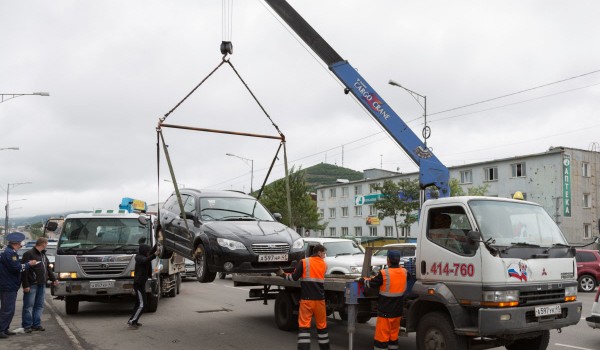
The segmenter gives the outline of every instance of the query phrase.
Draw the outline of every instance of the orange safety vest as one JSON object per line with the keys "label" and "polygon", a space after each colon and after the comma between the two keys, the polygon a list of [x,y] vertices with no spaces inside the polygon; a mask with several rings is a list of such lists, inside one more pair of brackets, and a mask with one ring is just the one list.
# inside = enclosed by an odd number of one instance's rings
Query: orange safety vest
{"label": "orange safety vest", "polygon": [[379,292],[380,295],[388,297],[399,297],[403,296],[406,289],[406,283],[407,277],[405,268],[394,268],[392,269],[386,269],[380,270],[383,278],[383,282],[380,287]]}
{"label": "orange safety vest", "polygon": [[319,257],[310,257],[302,260],[303,266],[303,271],[301,279],[302,282],[317,282],[324,283],[326,268],[327,270],[327,265],[323,259]]}

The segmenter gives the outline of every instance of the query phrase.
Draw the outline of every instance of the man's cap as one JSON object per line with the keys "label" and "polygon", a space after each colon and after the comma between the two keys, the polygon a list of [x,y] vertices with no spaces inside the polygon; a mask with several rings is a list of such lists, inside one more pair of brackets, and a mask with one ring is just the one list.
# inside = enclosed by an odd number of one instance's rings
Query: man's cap
{"label": "man's cap", "polygon": [[401,255],[400,251],[396,250],[391,250],[391,249],[387,251],[387,256],[390,260],[394,260],[399,261],[401,257]]}
{"label": "man's cap", "polygon": [[6,240],[9,242],[14,243],[19,243],[25,240],[25,236],[23,233],[19,232],[12,232],[6,236]]}

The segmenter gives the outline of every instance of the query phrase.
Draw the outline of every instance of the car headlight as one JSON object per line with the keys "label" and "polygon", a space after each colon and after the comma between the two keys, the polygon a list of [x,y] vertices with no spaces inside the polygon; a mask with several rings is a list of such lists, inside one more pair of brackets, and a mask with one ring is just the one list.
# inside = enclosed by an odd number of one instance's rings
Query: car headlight
{"label": "car headlight", "polygon": [[53,263],[49,263],[49,268],[52,269],[54,268],[54,264]]}
{"label": "car headlight", "polygon": [[245,245],[242,243],[238,241],[231,240],[222,238],[217,238],[217,243],[222,247],[223,247],[227,248],[231,250],[246,249]]}
{"label": "car headlight", "polygon": [[570,287],[565,287],[565,296],[564,300],[567,301],[575,301],[577,298],[577,286],[568,286]]}
{"label": "car headlight", "polygon": [[505,307],[511,307],[518,306],[519,300],[519,295],[520,295],[518,290],[507,290],[505,291],[484,291],[482,296],[483,300],[481,304],[484,306]]}
{"label": "car headlight", "polygon": [[362,273],[362,267],[356,266],[351,266],[350,268],[350,272],[354,274],[358,274]]}
{"label": "car headlight", "polygon": [[304,244],[304,242],[302,238],[299,239],[293,242],[292,249],[299,249],[303,248]]}

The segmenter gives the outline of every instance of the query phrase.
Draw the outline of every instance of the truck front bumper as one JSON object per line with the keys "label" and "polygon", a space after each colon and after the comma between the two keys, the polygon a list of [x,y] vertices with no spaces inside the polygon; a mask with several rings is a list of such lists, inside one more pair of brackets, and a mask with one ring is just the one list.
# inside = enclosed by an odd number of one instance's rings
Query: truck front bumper
{"label": "truck front bumper", "polygon": [[[58,285],[54,287],[52,296],[72,296],[76,295],[85,296],[101,296],[126,295],[134,295],[133,283],[133,279],[104,279],[102,280],[60,280]],[[146,283],[146,293],[151,291],[150,283]]]}
{"label": "truck front bumper", "polygon": [[560,328],[577,324],[581,318],[582,310],[582,302],[569,302],[567,303],[561,303],[561,314],[539,317],[535,317],[535,306],[525,307],[490,309],[479,309],[479,326],[480,336],[516,335],[526,333]]}

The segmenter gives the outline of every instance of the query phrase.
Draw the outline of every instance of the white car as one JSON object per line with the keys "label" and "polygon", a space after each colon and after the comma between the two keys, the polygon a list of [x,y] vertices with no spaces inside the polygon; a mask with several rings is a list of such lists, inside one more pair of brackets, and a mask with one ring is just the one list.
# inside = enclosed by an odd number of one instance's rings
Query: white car
{"label": "white car", "polygon": [[590,327],[595,329],[600,328],[600,304],[599,300],[600,292],[600,288],[598,288],[591,311],[591,315],[588,317],[586,317],[586,321],[588,325]]}
{"label": "white car", "polygon": [[[354,241],[349,239],[335,238],[321,238],[305,237],[304,241],[307,246],[307,257],[311,252],[310,247],[321,243],[327,250],[327,255],[325,259],[328,268],[326,272],[327,275],[345,275],[360,276],[362,272],[362,268],[365,255],[364,249]],[[387,257],[374,257],[371,262],[372,267],[383,268],[387,263]]]}

